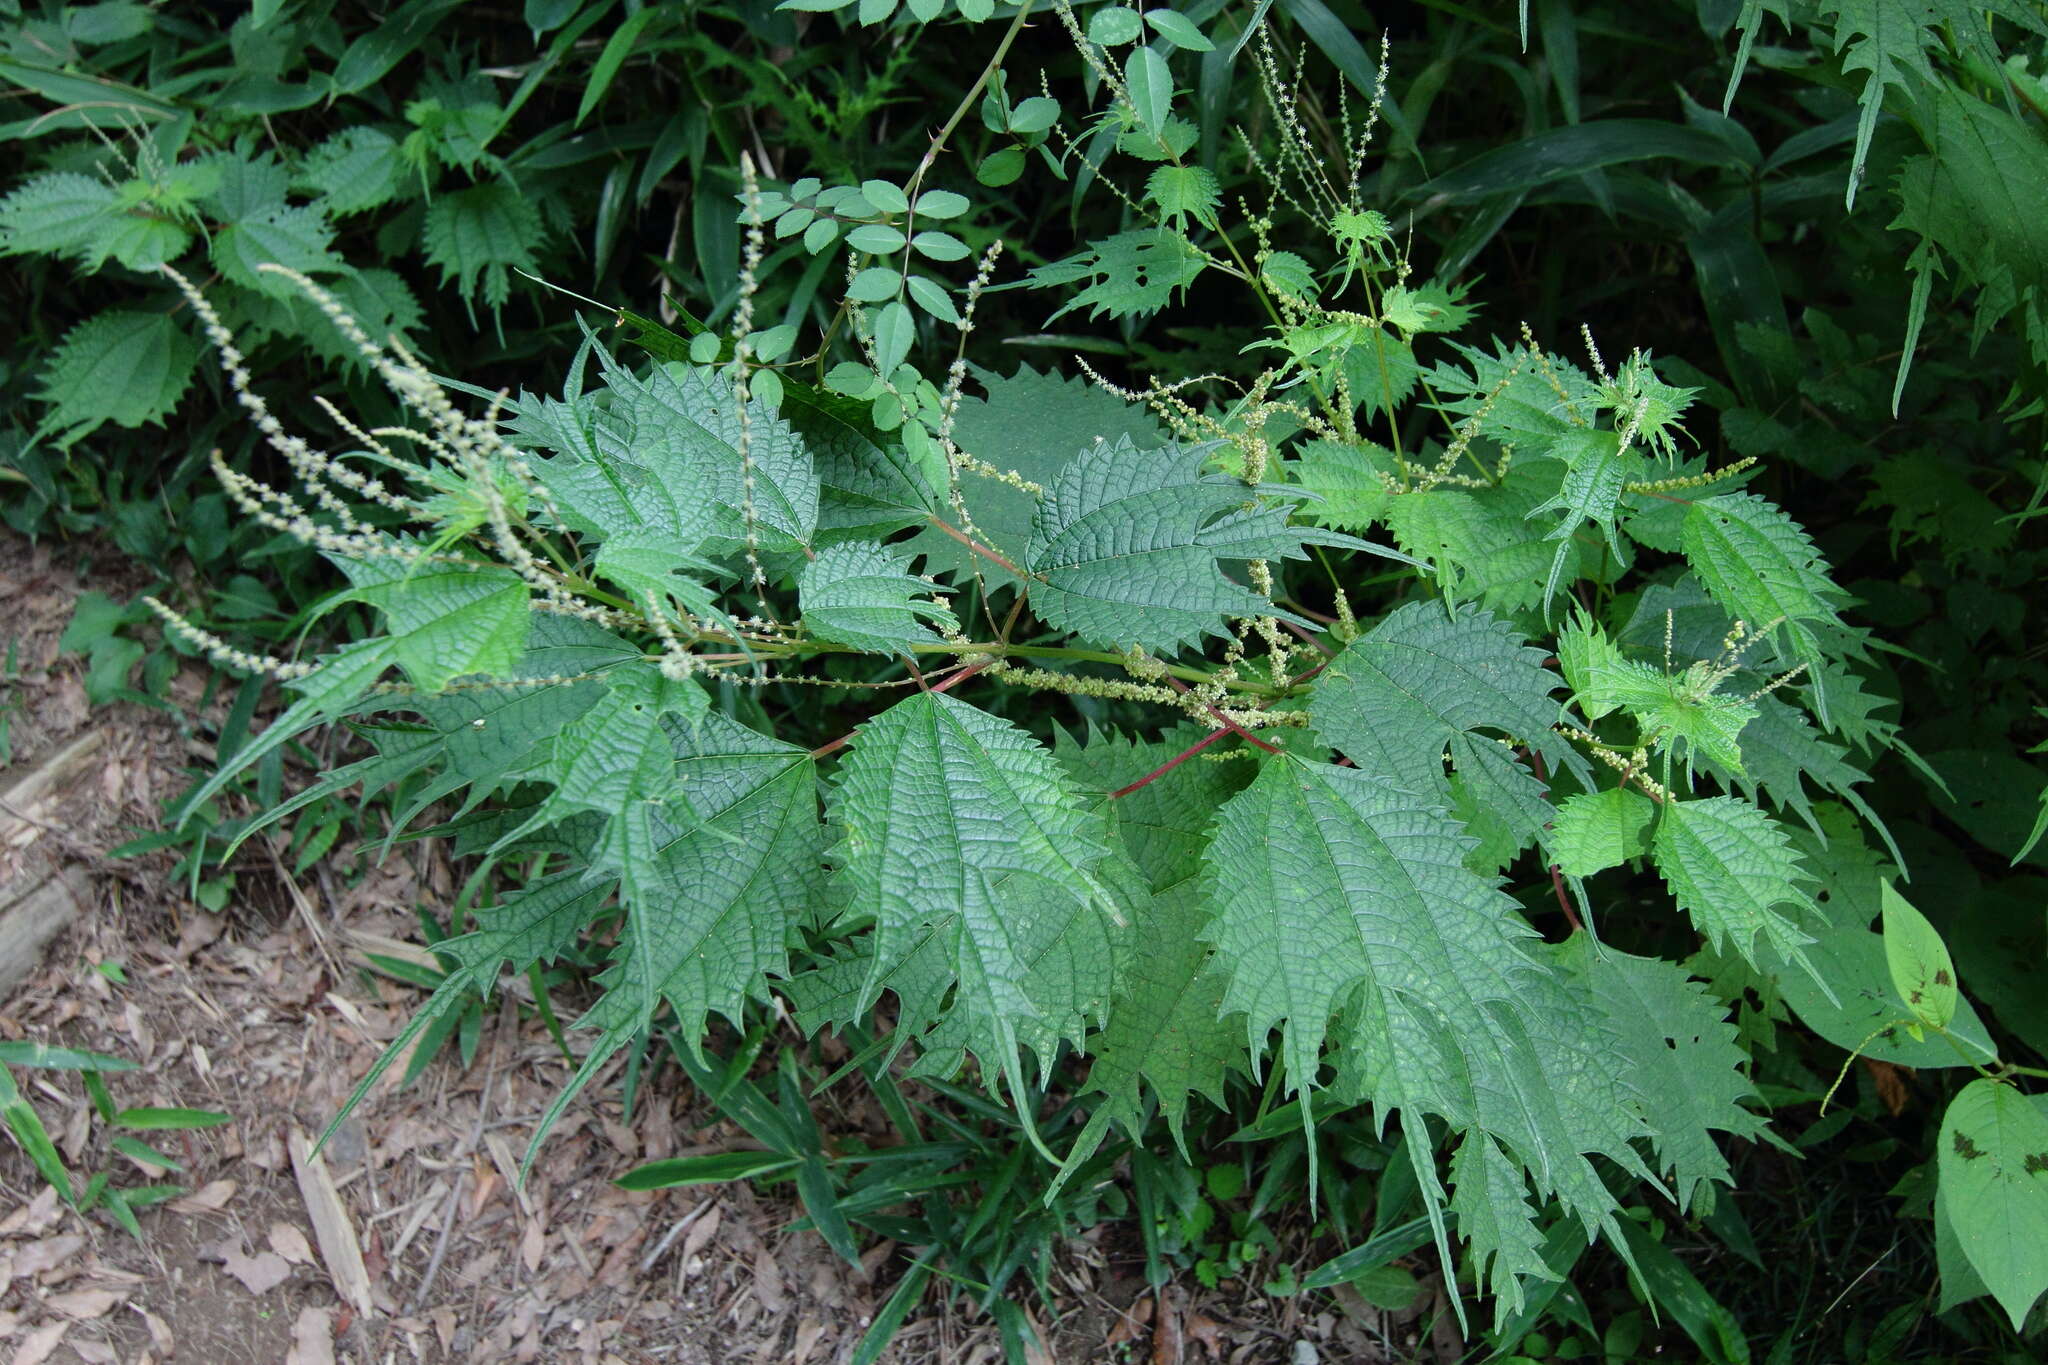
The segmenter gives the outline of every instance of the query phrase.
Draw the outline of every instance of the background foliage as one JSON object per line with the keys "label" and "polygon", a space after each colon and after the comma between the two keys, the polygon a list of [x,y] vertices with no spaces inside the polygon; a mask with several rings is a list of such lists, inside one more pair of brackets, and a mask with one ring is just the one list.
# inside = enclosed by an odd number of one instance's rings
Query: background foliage
{"label": "background foliage", "polygon": [[[1574,1267],[1496,1324],[1503,1351],[1548,1312],[1561,1338],[1627,1357],[1629,1332],[1666,1335],[1714,1359],[1946,1359],[2020,1351],[2016,1318],[1986,1312],[1940,1242],[1934,1178],[1960,1119],[2004,1123],[2008,1090],[1968,1087],[1935,1042],[1869,1036],[1894,1018],[1879,877],[1903,867],[1975,1010],[1941,1021],[2012,1062],[2047,1051],[2042,651],[2037,641],[2048,436],[2048,18],[2040,6],[1538,3],[1512,8],[1278,3],[1074,11],[1091,65],[1054,12],[983,6],[528,2],[518,14],[413,0],[399,6],[5,6],[8,316],[0,461],[9,524],[35,536],[97,537],[166,569],[165,595],[203,628],[288,650],[303,630],[360,641],[395,598],[375,577],[342,581],[296,537],[235,512],[207,467],[288,475],[243,419],[164,263],[200,282],[272,400],[316,391],[366,425],[398,422],[402,408],[272,261],[317,279],[375,334],[402,336],[441,374],[576,405],[578,385],[692,411],[711,391],[668,393],[646,359],[714,366],[743,309],[762,398],[847,421],[900,458],[909,501],[852,488],[818,506],[666,508],[660,543],[698,536],[703,593],[763,570],[801,595],[812,633],[849,651],[973,620],[1006,585],[997,565],[944,608],[910,569],[964,586],[977,557],[937,530],[880,545],[945,475],[946,369],[971,295],[973,386],[951,417],[965,451],[1046,487],[1094,436],[1157,448],[1161,422],[1080,383],[1076,356],[1119,385],[1291,367],[1309,392],[1356,382],[1359,431],[1385,450],[1441,412],[1485,415],[1484,458],[1556,436],[1501,378],[1522,332],[1563,353],[1583,323],[1602,344],[1658,353],[1607,421],[1698,391],[1669,448],[1640,444],[1671,478],[1757,461],[1709,492],[1736,529],[1617,502],[1516,466],[1488,489],[1447,485],[1390,508],[1372,455],[1342,441],[1295,440],[1276,476],[1322,496],[1237,555],[1331,554],[1315,537],[1367,532],[1435,565],[1441,591],[1544,637],[1585,718],[1646,716],[1737,810],[1769,810],[1763,922],[1834,905],[1861,936],[1805,949],[1835,999],[1667,913],[1700,899],[1612,784],[1559,820],[1541,859],[1475,819],[1484,856],[1571,971],[1547,862],[1588,877],[1609,943],[1687,967],[1732,1013],[1740,1064],[1778,1141],[1722,1142],[1736,1191],[1690,1204],[1625,1193],[1597,1252],[1563,1219],[1496,1251],[1493,1265]],[[1363,1285],[1430,1240],[1410,1139],[1334,1104],[1312,1130],[1218,1051],[1193,1105],[1105,1068],[1011,1076],[1009,1091],[1052,1097],[1028,1136],[1012,1112],[945,1085],[901,1101],[914,1162],[983,1164],[1020,1217],[961,1221],[934,1195],[900,1226],[900,1187],[822,1160],[791,1097],[828,1078],[792,1048],[757,1092],[735,1088],[768,1042],[740,992],[711,1000],[736,1026],[714,1055],[688,1027],[663,1044],[787,1156],[823,1233],[944,1247],[998,1290],[1073,1225],[1130,1217],[1152,1267]],[[360,718],[368,756],[281,813],[335,838],[320,796],[364,783],[373,830],[460,811],[462,848],[480,854],[538,812],[504,813],[523,756],[476,752],[435,768],[479,707],[551,705],[523,692]],[[632,714],[692,713],[759,754],[743,803],[808,801],[811,779],[765,732],[816,747],[881,709],[852,692],[720,684],[700,700],[651,676]],[[1129,782],[1200,738],[1114,699],[992,689],[975,706],[1055,744],[1041,783]],[[1082,647],[1173,649],[1203,626],[1146,612],[1148,636],[1056,606],[1062,561],[1026,490],[980,481],[972,514],[990,546],[1046,581],[1031,610]],[[1144,828],[1196,841],[1219,803],[1352,800],[1239,763],[1184,765],[1193,824],[1163,778]],[[150,692],[169,661],[140,604],[101,603],[75,628],[100,697]],[[1428,282],[1362,383],[1353,321],[1291,312],[1285,302],[1363,275],[1382,316],[1396,258]],[[1139,1139],[1123,1159],[1132,1206],[1076,1175],[1047,1206],[1052,1167],[1006,1165],[1032,1139],[1067,1150],[1094,1115]],[[1282,159],[1292,123],[1327,165],[1374,92],[1383,39],[1390,82],[1358,191],[1369,222]],[[1308,1197],[1350,1259],[1298,1275],[1234,1234]],[[521,954],[454,939],[430,1029]],[[1718,660],[1729,615],[1791,627],[1702,692],[1656,681]],[[1811,579],[1757,586],[1721,563],[1748,531]],[[641,551],[544,473],[576,531],[610,547],[616,587]],[[520,439],[566,466],[562,406],[519,399]],[[520,891],[535,914],[593,912],[605,889],[541,879]],[[1197,548],[1215,513],[1192,470],[1159,478]],[[756,167],[765,244],[743,296],[742,156]],[[1219,1193],[1161,1155],[1177,1140],[1208,1170],[1249,1153],[1250,1189]],[[1430,739],[1411,713],[1322,735],[1364,767],[1373,733]],[[1878,1267],[1838,1312],[1811,1291],[1814,1263]],[[1382,581],[1354,603],[1374,633],[1421,629]],[[548,819],[632,808],[555,776]],[[800,1020],[859,1031],[860,1011],[790,983]],[[249,830],[240,806],[190,811],[216,853]],[[942,1077],[983,1034],[925,1039],[919,1069]],[[1129,848],[1156,901],[1183,850]],[[896,735],[879,721],[842,756],[849,784]],[[246,775],[258,806],[282,802],[274,747]],[[1485,1147],[1449,1168],[1454,1191],[1484,1187]],[[722,819],[756,837],[758,809],[702,813],[714,849]],[[1725,611],[1663,574],[1676,555]],[[1005,245],[989,289],[972,288],[981,251]],[[870,680],[851,652],[821,665],[844,682]],[[1178,951],[1198,953],[1197,912],[1183,908]],[[1849,1049],[1869,1056],[1822,1111]],[[1215,382],[1185,391],[1197,411],[1230,396]],[[648,1020],[596,1021],[621,1046]],[[598,967],[602,946],[566,943],[568,960]],[[1750,696],[1804,660],[1808,680]],[[1840,1008],[1850,980],[1883,1003]],[[1315,697],[1362,685],[1337,669]],[[400,657],[414,684],[447,680]]]}

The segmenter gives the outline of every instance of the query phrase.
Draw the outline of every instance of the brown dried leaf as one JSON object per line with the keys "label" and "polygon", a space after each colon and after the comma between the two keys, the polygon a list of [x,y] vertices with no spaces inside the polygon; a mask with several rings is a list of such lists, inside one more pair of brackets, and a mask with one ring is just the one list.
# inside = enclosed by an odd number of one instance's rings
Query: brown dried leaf
{"label": "brown dried leaf", "polygon": [[1864,1056],[1862,1061],[1872,1078],[1876,1092],[1890,1115],[1895,1117],[1902,1113],[1909,1101],[1909,1094],[1900,1068],[1893,1064]]}
{"label": "brown dried leaf", "polygon": [[544,1250],[544,1233],[540,1222],[536,1217],[526,1220],[521,1239],[521,1262],[529,1275],[537,1273],[543,1260]]}
{"label": "brown dried leaf", "polygon": [[91,1288],[52,1295],[44,1301],[45,1306],[66,1317],[76,1320],[92,1320],[103,1316],[124,1299],[123,1293],[102,1288]]}
{"label": "brown dried leaf", "polygon": [[314,1264],[314,1253],[304,1233],[297,1226],[279,1221],[271,1225],[268,1234],[268,1243],[271,1250],[291,1264],[310,1266]]}
{"label": "brown dried leaf", "polygon": [[128,1306],[141,1317],[150,1335],[152,1344],[159,1353],[168,1358],[172,1355],[175,1349],[175,1340],[166,1321],[136,1303]]}
{"label": "brown dried leaf", "polygon": [[220,1212],[239,1189],[236,1181],[229,1179],[211,1181],[198,1191],[171,1201],[167,1205],[172,1211],[184,1214]]}
{"label": "brown dried leaf", "polygon": [[319,1307],[308,1306],[301,1309],[294,1324],[292,1349],[286,1365],[336,1365],[332,1334],[332,1324],[327,1312]]}
{"label": "brown dried leaf", "polygon": [[757,1299],[769,1313],[779,1316],[786,1312],[789,1301],[781,1271],[772,1255],[764,1248],[756,1256],[753,1263],[754,1273],[753,1288]]}
{"label": "brown dried leaf", "polygon": [[56,1267],[69,1265],[85,1245],[84,1236],[67,1234],[43,1239],[17,1251],[14,1256],[12,1273],[14,1277],[34,1278]]}
{"label": "brown dried leaf", "polygon": [[72,1325],[70,1321],[66,1320],[45,1325],[30,1333],[13,1356],[11,1365],[43,1365],[55,1351]]}
{"label": "brown dried leaf", "polygon": [[220,1260],[226,1273],[242,1283],[250,1293],[260,1295],[268,1292],[290,1278],[292,1272],[289,1263],[274,1251],[265,1250],[251,1257],[243,1251],[239,1238],[231,1237],[214,1244],[205,1251],[206,1256]]}

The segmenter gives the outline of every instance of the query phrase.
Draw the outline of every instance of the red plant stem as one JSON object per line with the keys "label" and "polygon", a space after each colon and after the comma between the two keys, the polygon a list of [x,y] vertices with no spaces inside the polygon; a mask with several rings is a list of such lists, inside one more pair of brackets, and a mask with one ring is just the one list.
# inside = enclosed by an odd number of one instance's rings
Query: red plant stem
{"label": "red plant stem", "polygon": [[1211,731],[1181,753],[1142,777],[1110,794],[1110,799],[1120,799],[1142,788],[1210,746],[1230,732],[1222,729]]}
{"label": "red plant stem", "polygon": [[[1216,707],[1205,702],[1204,709],[1228,730],[1237,734],[1265,752],[1278,753],[1278,748],[1259,739],[1248,730],[1231,719]],[[1162,675],[1169,684],[1184,695],[1194,690],[1170,673]]]}
{"label": "red plant stem", "polygon": [[[922,676],[918,674],[920,683],[930,693],[941,693],[990,666],[989,661],[956,670],[937,683],[926,684]],[[810,755],[816,760],[828,756],[846,746],[857,733],[856,729],[812,750]]]}
{"label": "red plant stem", "polygon": [[[1581,931],[1582,925],[1570,901],[1558,864],[1550,863],[1548,869],[1556,897],[1571,931],[1575,933]],[[1545,785],[1547,795],[1548,781],[1546,765],[1541,754],[1532,747],[1526,751],[1537,776]]]}
{"label": "red plant stem", "polygon": [[983,556],[1004,569],[1022,582],[1029,582],[1031,577],[1001,554],[977,542],[961,531],[936,516],[929,516],[928,520],[930,524],[974,552]]}

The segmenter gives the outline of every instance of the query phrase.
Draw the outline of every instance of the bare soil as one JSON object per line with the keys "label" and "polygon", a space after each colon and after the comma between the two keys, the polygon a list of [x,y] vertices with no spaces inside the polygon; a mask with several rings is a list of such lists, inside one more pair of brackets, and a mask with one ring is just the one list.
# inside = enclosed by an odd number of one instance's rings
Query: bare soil
{"label": "bare soil", "polygon": [[[409,1088],[392,1068],[324,1149],[336,1216],[320,1218],[322,1183],[295,1172],[289,1142],[322,1130],[423,998],[421,990],[368,967],[371,954],[432,962],[415,943],[418,905],[446,905],[456,878],[437,845],[409,844],[378,864],[347,847],[296,873],[288,850],[254,840],[239,853],[234,899],[216,916],[188,901],[168,850],[113,861],[105,851],[158,825],[162,808],[212,756],[194,716],[207,691],[203,671],[188,667],[171,681],[169,707],[87,705],[81,660],[57,647],[77,595],[90,586],[125,602],[148,581],[110,555],[86,584],[75,552],[0,536],[0,647],[15,663],[0,685],[6,739],[0,793],[89,728],[103,732],[89,777],[0,849],[0,885],[67,866],[85,871],[85,910],[0,1006],[0,1037],[92,1049],[139,1064],[105,1077],[117,1104],[212,1109],[233,1117],[224,1127],[142,1135],[185,1168],[168,1174],[112,1150],[76,1072],[14,1069],[77,1181],[103,1171],[118,1188],[175,1180],[187,1193],[142,1211],[140,1243],[99,1212],[81,1216],[62,1203],[12,1142],[0,1141],[0,1339],[15,1364],[197,1361],[231,1365],[500,1361],[604,1364],[844,1361],[908,1260],[885,1243],[851,1269],[811,1233],[788,1230],[798,1211],[738,1185],[630,1194],[611,1181],[646,1159],[747,1146],[743,1133],[711,1120],[691,1094],[649,1087],[628,1123],[613,1070],[583,1091],[521,1186],[516,1169],[537,1119],[571,1070],[509,980],[467,1066],[443,1055]],[[1412,1314],[1382,1315],[1360,1301],[1286,1300],[1190,1284],[1140,1295],[1129,1249],[1081,1242],[1058,1265],[1059,1312],[1033,1305],[1045,1361],[1379,1362],[1437,1357]],[[979,1365],[1004,1358],[991,1320],[934,1292],[885,1359]],[[359,1257],[321,1237],[351,1232]]]}

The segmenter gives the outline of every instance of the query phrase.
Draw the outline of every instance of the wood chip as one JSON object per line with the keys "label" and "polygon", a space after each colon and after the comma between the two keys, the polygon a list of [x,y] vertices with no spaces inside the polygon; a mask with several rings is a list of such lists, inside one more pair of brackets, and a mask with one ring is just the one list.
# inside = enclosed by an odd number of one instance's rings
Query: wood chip
{"label": "wood chip", "polygon": [[361,1315],[367,1316],[372,1310],[371,1282],[364,1264],[354,1224],[340,1198],[324,1160],[312,1150],[312,1143],[303,1131],[295,1127],[288,1133],[287,1146],[302,1199],[308,1212],[323,1262],[339,1296]]}

